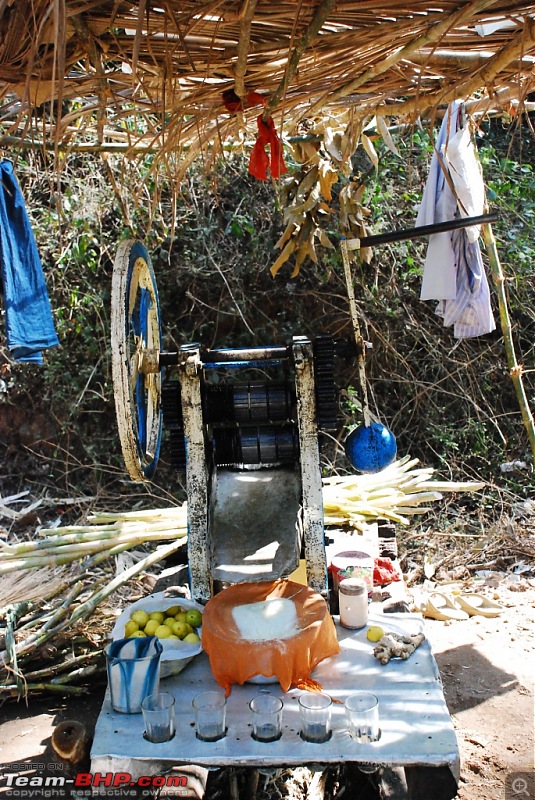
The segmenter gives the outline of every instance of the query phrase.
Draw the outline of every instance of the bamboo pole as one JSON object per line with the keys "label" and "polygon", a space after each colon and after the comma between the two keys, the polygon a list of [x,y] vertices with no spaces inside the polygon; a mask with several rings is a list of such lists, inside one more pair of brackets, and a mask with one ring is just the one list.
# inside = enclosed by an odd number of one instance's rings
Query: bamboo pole
{"label": "bamboo pole", "polygon": [[238,43],[236,64],[234,69],[235,79],[235,92],[238,97],[244,98],[246,93],[245,84],[245,77],[250,44],[251,27],[256,7],[257,0],[244,0],[240,21],[240,31]]}
{"label": "bamboo pole", "polygon": [[84,153],[155,153],[161,152],[162,144],[143,145],[118,142],[109,142],[100,144],[96,143],[84,143],[74,144],[67,142],[58,142],[57,147],[55,143],[51,141],[39,141],[7,134],[0,137],[0,147],[6,147],[13,146],[25,150],[32,149],[45,150],[53,152],[56,148],[58,152],[65,153],[77,152]]}
{"label": "bamboo pole", "polygon": [[506,356],[510,374],[518,400],[523,421],[526,428],[533,456],[535,463],[535,424],[523,383],[523,366],[518,364],[515,351],[508,308],[505,286],[505,277],[501,265],[496,245],[496,241],[490,224],[484,224],[482,228],[482,234],[490,264],[492,276],[498,299],[500,321]]}
{"label": "bamboo pole", "polygon": [[306,31],[294,49],[288,61],[285,72],[282,79],[267,105],[263,113],[263,119],[266,121],[285,95],[290,81],[296,72],[302,55],[320,30],[331,12],[335,4],[335,0],[322,0],[317,9],[315,14]]}
{"label": "bamboo pole", "polygon": [[491,87],[494,80],[499,73],[535,44],[535,23],[531,24],[526,22],[525,29],[518,32],[511,42],[499,51],[475,75],[471,73],[465,81],[458,80],[455,85],[432,93],[422,94],[404,102],[378,106],[373,112],[378,115],[397,116],[413,113],[421,113],[430,107],[448,103],[460,97],[468,97],[483,87]]}

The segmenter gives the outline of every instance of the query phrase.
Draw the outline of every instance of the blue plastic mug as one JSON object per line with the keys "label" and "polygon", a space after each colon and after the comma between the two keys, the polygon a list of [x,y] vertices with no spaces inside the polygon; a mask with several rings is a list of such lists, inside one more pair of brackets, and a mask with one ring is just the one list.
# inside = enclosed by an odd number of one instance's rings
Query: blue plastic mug
{"label": "blue plastic mug", "polygon": [[159,676],[160,658],[163,648],[157,637],[151,637],[138,637],[115,640],[104,649],[107,663],[107,673],[111,704],[114,710],[121,713],[141,713],[142,709],[141,704],[145,697],[159,691]]}

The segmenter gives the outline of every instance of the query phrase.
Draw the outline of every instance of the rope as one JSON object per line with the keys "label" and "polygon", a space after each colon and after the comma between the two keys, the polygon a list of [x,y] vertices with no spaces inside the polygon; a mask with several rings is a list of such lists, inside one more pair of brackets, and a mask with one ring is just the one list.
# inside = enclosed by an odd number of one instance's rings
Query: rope
{"label": "rope", "polygon": [[355,296],[353,288],[347,241],[345,237],[341,237],[340,246],[348,296],[350,313],[355,340],[357,347],[357,364],[359,380],[362,397],[362,406],[364,423],[365,427],[369,427],[371,423],[371,415],[369,409],[368,391],[365,367],[365,355],[366,345],[362,335],[359,323],[358,314]]}

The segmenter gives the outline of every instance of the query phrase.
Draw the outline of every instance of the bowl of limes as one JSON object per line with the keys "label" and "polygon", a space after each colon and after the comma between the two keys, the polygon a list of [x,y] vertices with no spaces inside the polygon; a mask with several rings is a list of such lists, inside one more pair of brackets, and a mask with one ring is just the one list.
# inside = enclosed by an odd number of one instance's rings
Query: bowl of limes
{"label": "bowl of limes", "polygon": [[156,636],[162,644],[163,651],[160,658],[160,678],[180,673],[191,660],[202,651],[202,622],[203,606],[191,600],[187,600],[181,597],[168,597],[162,591],[147,596],[125,608],[118,618],[110,634],[113,640],[133,637]]}

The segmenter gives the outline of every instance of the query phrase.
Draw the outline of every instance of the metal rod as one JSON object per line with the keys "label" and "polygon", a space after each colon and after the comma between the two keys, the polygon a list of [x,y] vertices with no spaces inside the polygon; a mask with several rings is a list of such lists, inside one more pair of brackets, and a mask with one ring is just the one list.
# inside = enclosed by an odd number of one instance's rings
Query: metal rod
{"label": "metal rod", "polygon": [[494,222],[498,220],[498,213],[491,213],[477,216],[455,219],[433,224],[412,228],[400,230],[396,230],[382,234],[365,237],[360,238],[360,247],[371,247],[382,244],[410,239],[442,232],[468,227],[474,225],[479,225]]}
{"label": "metal rod", "polygon": [[[271,361],[277,361],[284,360],[289,358],[288,346],[281,346],[275,345],[256,348],[228,348],[211,350],[201,353],[203,366],[211,368],[227,363],[262,361],[266,360]],[[179,351],[172,352],[159,352],[159,368],[176,365],[180,362],[182,353]]]}

